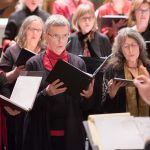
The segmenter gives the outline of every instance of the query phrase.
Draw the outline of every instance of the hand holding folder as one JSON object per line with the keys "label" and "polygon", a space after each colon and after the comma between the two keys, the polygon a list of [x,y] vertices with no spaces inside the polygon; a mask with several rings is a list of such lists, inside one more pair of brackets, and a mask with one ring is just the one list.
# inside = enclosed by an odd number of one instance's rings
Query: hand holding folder
{"label": "hand holding folder", "polygon": [[37,93],[41,82],[42,78],[41,76],[19,76],[17,79],[17,80],[14,87],[10,98],[8,98],[2,95],[0,95],[0,104],[1,102],[4,106],[8,106],[14,109],[20,110],[23,111],[30,111],[32,109],[36,96]]}
{"label": "hand holding folder", "polygon": [[105,15],[101,17],[98,21],[100,28],[107,27],[112,27],[112,22],[118,23],[121,19],[122,20],[127,21],[128,17],[123,15]]}
{"label": "hand holding folder", "polygon": [[83,90],[87,88],[90,82],[94,79],[96,75],[104,66],[106,62],[111,56],[113,54],[109,55],[101,65],[97,68],[93,74],[90,74],[83,71],[68,63],[62,60],[58,60],[52,71],[49,74],[46,80],[49,83],[51,83],[57,79],[59,79],[63,82],[65,87],[67,87],[67,91],[66,92],[71,95],[75,96],[79,95],[82,91]]}

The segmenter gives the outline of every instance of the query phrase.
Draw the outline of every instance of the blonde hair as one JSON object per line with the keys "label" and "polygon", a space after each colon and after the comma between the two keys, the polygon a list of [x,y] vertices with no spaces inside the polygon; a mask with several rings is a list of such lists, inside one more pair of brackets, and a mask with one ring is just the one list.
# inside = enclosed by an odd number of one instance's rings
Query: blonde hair
{"label": "blonde hair", "polygon": [[133,26],[136,24],[135,11],[144,3],[148,3],[150,7],[150,0],[132,0],[132,2],[129,14],[128,22],[128,26],[132,27]]}
{"label": "blonde hair", "polygon": [[78,22],[79,18],[88,13],[92,15],[93,15],[94,19],[94,25],[92,29],[92,31],[96,31],[98,29],[97,22],[97,21],[94,10],[87,4],[80,4],[73,15],[72,22],[73,29],[77,30],[75,31],[80,31],[81,30],[79,25]]}
{"label": "blonde hair", "polygon": [[41,18],[35,15],[30,15],[32,16],[27,17],[23,22],[21,26],[18,34],[16,38],[15,39],[17,43],[18,43],[20,47],[25,47],[26,45],[27,36],[26,34],[28,27],[33,23],[31,22],[37,21],[41,23],[42,27],[42,31],[41,38],[38,43],[37,47],[42,47],[43,45],[43,32],[44,24]]}

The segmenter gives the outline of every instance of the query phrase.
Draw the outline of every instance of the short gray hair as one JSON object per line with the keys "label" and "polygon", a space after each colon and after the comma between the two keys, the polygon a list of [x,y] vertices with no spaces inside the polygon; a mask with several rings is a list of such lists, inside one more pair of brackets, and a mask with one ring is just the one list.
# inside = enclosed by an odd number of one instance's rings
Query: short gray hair
{"label": "short gray hair", "polygon": [[49,27],[52,26],[68,26],[69,29],[70,27],[70,25],[68,21],[63,15],[55,14],[50,16],[49,16],[45,23],[44,31],[47,32]]}

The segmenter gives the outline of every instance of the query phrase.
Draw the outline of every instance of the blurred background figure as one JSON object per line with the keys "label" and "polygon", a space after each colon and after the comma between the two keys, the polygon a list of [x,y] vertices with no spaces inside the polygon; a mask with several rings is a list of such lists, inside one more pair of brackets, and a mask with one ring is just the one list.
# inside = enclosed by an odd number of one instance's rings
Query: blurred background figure
{"label": "blurred background figure", "polygon": [[[10,90],[12,91],[15,82],[20,73],[25,70],[25,66],[16,66],[15,63],[21,51],[21,48],[26,48],[36,53],[40,53],[41,50],[42,52],[43,40],[43,28],[44,24],[41,18],[37,16],[33,15],[26,18],[21,26],[18,34],[16,38],[16,44],[7,48],[5,52],[6,53],[3,53],[1,58],[0,65],[1,66],[5,65],[9,67],[11,69],[7,72],[6,73],[6,77],[10,84]],[[24,114],[19,111],[15,110],[10,109],[12,108],[7,108],[8,113],[7,116],[8,139],[8,150],[20,150],[22,145],[22,134],[23,130]]]}
{"label": "blurred background figure", "polygon": [[146,41],[148,54],[150,58],[150,1],[148,0],[132,0],[131,10],[130,10],[128,22],[128,26],[131,27],[142,35],[145,41]]}
{"label": "blurred background figure", "polygon": [[16,6],[18,0],[6,0],[4,1],[0,1],[0,17],[2,18],[6,18],[15,10],[15,6]]}
{"label": "blurred background figure", "polygon": [[[100,22],[102,17],[102,16],[109,15],[123,15],[127,16],[128,15],[131,3],[129,0],[105,0],[103,5],[100,6],[97,11],[98,16],[97,16],[99,20]],[[126,25],[126,21],[124,20],[120,20],[120,21],[116,23],[114,22],[112,22],[112,27],[107,27],[109,26],[104,27],[101,29],[100,29],[102,33],[106,34],[109,38],[113,44],[114,38],[117,34],[119,29],[124,26]]]}
{"label": "blurred background figure", "polygon": [[70,20],[72,20],[72,16],[77,7],[81,4],[87,4],[92,8],[94,9],[94,4],[89,0],[55,0],[53,4],[52,10],[52,14],[60,14],[64,16],[69,20],[71,27],[72,29],[72,24],[71,26],[72,21]]}
{"label": "blurred background figure", "polygon": [[113,78],[115,77],[132,80],[133,79],[140,75],[144,74],[140,68],[140,66],[145,66],[150,73],[150,61],[147,56],[146,47],[145,41],[144,40],[140,34],[136,31],[130,28],[125,28],[120,30],[115,40],[112,50],[113,55],[110,59],[107,70],[106,71],[104,77],[104,92],[102,104],[104,113],[114,113],[125,112],[129,112],[134,116],[149,116],[149,106],[144,102],[142,98],[137,91],[135,86],[128,86],[121,82],[114,81]]}
{"label": "blurred background figure", "polygon": [[[102,62],[102,61],[101,57],[105,57],[111,54],[111,45],[108,38],[104,35],[98,32],[97,29],[97,22],[94,10],[88,5],[86,4],[81,4],[76,10],[74,13],[72,20],[72,25],[76,32],[72,33],[69,38],[69,43],[66,50],[76,55],[80,55],[85,61],[87,67],[87,71],[90,73],[93,73]],[[99,73],[96,78],[95,83],[95,88],[94,92],[95,96],[95,103],[92,110],[88,113],[98,113],[100,108],[99,109],[101,97],[101,87],[102,81],[101,83],[102,76],[103,75]]]}
{"label": "blurred background figure", "polygon": [[16,36],[18,33],[20,27],[25,18],[31,15],[36,15],[42,18],[43,21],[47,21],[46,20],[49,15],[50,14],[42,10],[41,9],[41,0],[19,0],[17,5],[16,8],[16,12],[12,13],[10,17],[8,18],[8,22],[5,29],[3,41],[2,46],[3,44],[3,48],[4,52],[5,50],[9,44],[10,43],[11,43],[10,41],[14,40]]}

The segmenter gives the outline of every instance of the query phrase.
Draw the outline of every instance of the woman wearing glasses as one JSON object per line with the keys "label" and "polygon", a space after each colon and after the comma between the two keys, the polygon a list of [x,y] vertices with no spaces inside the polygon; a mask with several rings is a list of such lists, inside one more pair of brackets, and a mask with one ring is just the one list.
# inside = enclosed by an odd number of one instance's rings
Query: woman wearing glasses
{"label": "woman wearing glasses", "polygon": [[150,61],[147,56],[146,50],[146,46],[144,40],[140,34],[136,31],[130,28],[125,28],[120,30],[117,37],[116,38],[112,49],[113,55],[110,59],[109,62],[106,72],[104,76],[104,92],[102,104],[103,106],[103,111],[106,113],[130,112],[132,116],[149,116],[149,108],[147,104],[145,103],[135,87],[135,86],[128,85],[120,81],[116,81],[112,79],[115,77],[119,78],[123,78],[131,80],[135,78],[139,75],[143,74],[142,69],[141,71],[140,66],[145,66],[150,72]]}
{"label": "woman wearing glasses", "polygon": [[72,22],[73,28],[77,31],[74,33],[72,33],[69,39],[70,41],[69,45],[67,46],[67,50],[72,53],[78,55],[82,55],[86,57],[103,57],[108,56],[111,52],[111,46],[109,40],[102,34],[97,31],[97,23],[95,13],[93,9],[88,5],[84,4],[80,4],[77,9],[74,13],[72,20]]}
{"label": "woman wearing glasses", "polygon": [[11,45],[12,45],[12,40],[15,40],[16,37],[23,22],[28,16],[34,15],[38,16],[45,22],[48,17],[50,14],[45,11],[41,9],[41,5],[43,2],[43,0],[18,0],[18,2],[16,6],[16,11],[10,15],[9,19],[8,17],[8,22],[5,29],[4,36],[2,43],[3,47],[3,51],[5,51],[8,46]]}
{"label": "woman wearing glasses", "polygon": [[[20,72],[25,70],[25,66],[24,65],[20,66],[16,66],[15,61],[16,63],[17,58],[19,55],[21,51],[21,48],[26,48],[33,52],[38,54],[38,53],[42,51],[43,35],[43,28],[44,24],[41,18],[33,15],[26,18],[23,23],[16,38],[16,44],[7,48],[5,52],[2,56],[1,58],[0,65],[4,66],[8,66],[9,70],[10,71],[6,72],[6,77],[10,84],[10,88],[12,91],[15,82],[20,73]],[[12,108],[8,107],[6,109],[8,113],[7,121],[8,135],[8,144],[9,150],[19,150],[21,149],[22,137],[23,123],[24,113],[20,113],[20,111],[11,109]]]}
{"label": "woman wearing glasses", "polygon": [[[69,40],[70,42],[67,47],[67,50],[72,53],[76,55],[81,55],[84,60],[86,60],[87,57],[87,66],[87,70],[89,73],[93,73],[97,68],[100,64],[100,57],[105,57],[111,54],[111,45],[107,37],[97,31],[97,23],[94,10],[88,5],[84,4],[81,4],[74,13],[72,21],[73,28],[77,31],[76,32],[71,34]],[[95,104],[93,104],[93,108],[91,111],[87,112],[85,112],[85,119],[87,119],[88,114],[92,113],[100,113],[100,106],[99,102],[101,101],[101,87],[102,73],[100,73],[100,74],[96,76],[95,84],[95,88],[94,92],[95,96]],[[89,59],[89,57],[92,58],[94,59]],[[90,61],[88,61],[88,60],[92,60]],[[98,60],[99,58],[99,62]]]}
{"label": "woman wearing glasses", "polygon": [[[131,10],[130,10],[128,22],[128,26],[131,27],[142,35],[145,41],[147,41],[147,48],[149,56],[150,56],[150,1],[148,0],[132,0]],[[148,42],[149,40],[149,44]]]}
{"label": "woman wearing glasses", "polygon": [[81,108],[84,108],[85,103],[90,103],[92,99],[91,98],[93,91],[93,81],[86,90],[83,90],[80,95],[74,96],[70,95],[66,92],[67,88],[61,80],[57,79],[49,84],[46,80],[48,75],[52,70],[59,58],[84,71],[86,67],[82,59],[74,55],[67,52],[66,49],[70,29],[68,20],[64,16],[60,15],[51,15],[47,20],[45,24],[44,34],[47,46],[46,50],[38,55],[33,57],[28,61],[26,65],[26,69],[30,71],[43,71],[44,73],[43,79],[41,85],[40,90],[37,96],[36,101],[31,111],[28,115],[29,120],[24,140],[23,150],[31,149],[34,150],[84,150],[84,143],[85,137],[82,122],[82,117]]}

